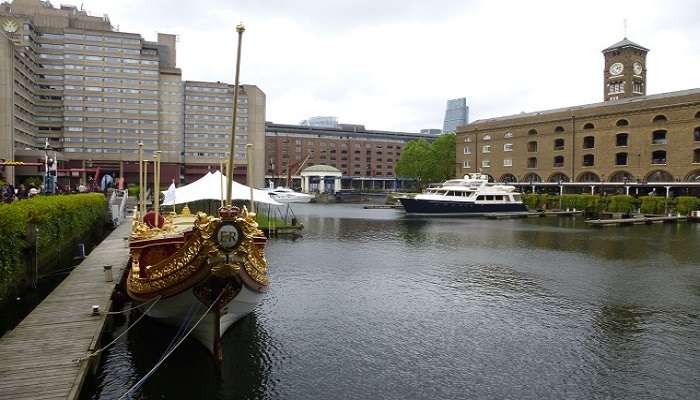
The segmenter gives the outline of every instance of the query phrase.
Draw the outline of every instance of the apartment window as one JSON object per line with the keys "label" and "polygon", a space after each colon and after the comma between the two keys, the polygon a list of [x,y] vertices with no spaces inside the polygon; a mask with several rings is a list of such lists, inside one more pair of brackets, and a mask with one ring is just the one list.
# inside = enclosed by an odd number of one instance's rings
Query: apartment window
{"label": "apartment window", "polygon": [[[555,133],[563,133],[565,131],[563,127],[561,126],[557,126],[554,130]],[[585,126],[584,129],[586,129]]]}
{"label": "apartment window", "polygon": [[554,140],[554,150],[556,151],[563,150],[564,148],[565,143],[564,139],[560,138]]}
{"label": "apartment window", "polygon": [[694,149],[693,158],[693,163],[697,164],[700,163],[700,148],[696,149]]}
{"label": "apartment window", "polygon": [[464,143],[470,143],[472,142],[472,138],[470,136],[466,136],[464,141],[466,142]]}
{"label": "apartment window", "polygon": [[505,143],[503,146],[503,151],[505,152],[509,152],[513,151],[513,144],[511,143]]}
{"label": "apartment window", "polygon": [[564,157],[562,156],[555,156],[553,162],[553,167],[563,167],[564,163]]}
{"label": "apartment window", "polygon": [[468,169],[466,168],[470,168],[470,161],[468,160],[464,160],[463,163],[463,168]]}
{"label": "apartment window", "polygon": [[594,124],[590,123],[586,123],[583,127],[584,130],[589,130],[594,129]]}
{"label": "apartment window", "polygon": [[583,138],[583,148],[587,149],[591,149],[595,148],[595,138],[592,136],[587,136]]}
{"label": "apartment window", "polygon": [[527,151],[530,152],[537,152],[537,150],[538,146],[536,141],[529,141],[527,145]]}
{"label": "apartment window", "polygon": [[666,151],[662,150],[657,150],[652,153],[652,158],[651,163],[657,165],[665,165],[667,162]]}
{"label": "apartment window", "polygon": [[484,135],[482,139],[484,141],[490,141],[492,139],[491,135]]}
{"label": "apartment window", "polygon": [[490,160],[482,160],[482,166],[483,168],[487,168],[490,167]]}
{"label": "apartment window", "polygon": [[619,147],[624,147],[628,146],[628,134],[626,133],[618,133],[616,136],[616,146]]}
{"label": "apartment window", "polygon": [[700,126],[699,126],[695,128],[693,134],[694,141],[700,141]]}
{"label": "apartment window", "polygon": [[594,155],[592,154],[585,154],[587,155],[583,155],[583,166],[586,167],[594,166]]}
{"label": "apartment window", "polygon": [[635,80],[634,82],[633,80],[633,92],[636,93],[640,94],[643,93],[642,88],[642,82],[640,81]]}
{"label": "apartment window", "polygon": [[667,144],[667,139],[666,134],[667,136],[667,131],[665,130],[657,130],[652,133],[652,144]]}
{"label": "apartment window", "polygon": [[483,146],[482,147],[482,153],[490,153],[490,150],[491,146],[489,145],[485,145]]}
{"label": "apartment window", "polygon": [[617,153],[615,157],[615,165],[618,166],[626,166],[628,162],[628,154],[624,152],[620,152],[622,153]]}
{"label": "apartment window", "polygon": [[528,131],[528,135],[537,135],[537,133],[538,133],[536,129],[531,129]]}
{"label": "apartment window", "polygon": [[471,150],[470,147],[466,146],[468,147],[464,147],[464,151],[463,149],[465,155],[471,154]]}
{"label": "apartment window", "polygon": [[628,126],[629,124],[629,122],[625,119],[621,119],[616,122],[616,126],[621,127]]}
{"label": "apartment window", "polygon": [[658,115],[654,117],[652,121],[655,123],[663,123],[667,122],[667,117],[664,115]]}
{"label": "apartment window", "polygon": [[512,159],[504,159],[503,162],[503,166],[506,167],[512,167]]}
{"label": "apartment window", "polygon": [[531,157],[527,159],[527,168],[537,168],[537,158],[535,157]]}
{"label": "apartment window", "polygon": [[509,139],[507,138],[511,138],[513,137],[513,133],[511,132],[507,132],[504,134],[504,138]]}

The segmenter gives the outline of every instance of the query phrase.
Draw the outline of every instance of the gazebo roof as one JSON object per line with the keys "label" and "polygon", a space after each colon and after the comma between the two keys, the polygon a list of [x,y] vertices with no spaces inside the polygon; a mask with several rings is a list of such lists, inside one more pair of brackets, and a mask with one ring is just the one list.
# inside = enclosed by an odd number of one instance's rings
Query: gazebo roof
{"label": "gazebo roof", "polygon": [[325,165],[321,164],[322,165],[316,165],[310,166],[301,171],[303,172],[301,173],[325,173],[342,174],[340,170],[334,167],[329,165]]}

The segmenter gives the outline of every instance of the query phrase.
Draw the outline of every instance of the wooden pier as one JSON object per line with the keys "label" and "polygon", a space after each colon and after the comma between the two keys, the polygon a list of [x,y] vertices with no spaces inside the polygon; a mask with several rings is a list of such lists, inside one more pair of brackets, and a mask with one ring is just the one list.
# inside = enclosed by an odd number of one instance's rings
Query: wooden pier
{"label": "wooden pier", "polygon": [[[88,370],[98,363],[97,357],[81,361],[76,361],[99,347],[100,339],[111,304],[111,294],[128,261],[129,252],[124,239],[130,232],[130,220],[126,220],[84,259],[82,263],[13,330],[6,333],[0,340],[0,399],[78,399]],[[105,282],[104,265],[112,265],[113,282]],[[99,305],[100,311],[98,315],[92,315],[92,305]]]}
{"label": "wooden pier", "polygon": [[507,219],[526,218],[549,217],[559,216],[560,217],[569,216],[573,216],[582,215],[583,211],[525,211],[521,212],[515,212],[493,213],[487,213],[482,215],[489,219]]}
{"label": "wooden pier", "polygon": [[616,226],[639,225],[651,224],[684,222],[688,220],[688,216],[639,216],[637,217],[609,219],[604,219],[586,220],[585,222],[591,226],[597,227]]}

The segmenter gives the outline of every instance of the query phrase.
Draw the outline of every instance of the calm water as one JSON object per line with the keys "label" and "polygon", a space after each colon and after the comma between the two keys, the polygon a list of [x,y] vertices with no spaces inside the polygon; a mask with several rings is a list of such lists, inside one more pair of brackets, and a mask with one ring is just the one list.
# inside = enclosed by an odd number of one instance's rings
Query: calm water
{"label": "calm water", "polygon": [[[581,220],[548,218],[521,220],[445,219],[409,219],[396,210],[365,210],[355,205],[310,205],[293,207],[306,227],[304,237],[298,240],[272,239],[268,248],[272,287],[257,311],[234,326],[225,337],[226,362],[220,379],[207,353],[194,341],[185,343],[144,386],[137,397],[148,399],[452,399],[475,398],[512,399],[653,399],[698,399],[700,384],[700,224],[642,226],[589,230]],[[109,399],[118,397],[155,364],[176,330],[146,322],[108,352],[99,374],[85,398]]]}

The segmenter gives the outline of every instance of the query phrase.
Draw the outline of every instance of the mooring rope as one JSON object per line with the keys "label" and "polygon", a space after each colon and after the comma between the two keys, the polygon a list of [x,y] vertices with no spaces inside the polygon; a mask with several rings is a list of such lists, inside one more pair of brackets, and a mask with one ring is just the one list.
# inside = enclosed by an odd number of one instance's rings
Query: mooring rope
{"label": "mooring rope", "polygon": [[197,321],[177,343],[168,351],[161,358],[148,373],[144,376],[126,392],[118,399],[121,400],[143,385],[145,382],[180,345],[194,330],[201,322],[211,310],[218,301],[225,291],[222,291],[211,304],[203,314]]}
{"label": "mooring rope", "polygon": [[103,313],[107,315],[112,315],[123,314],[140,308],[148,304],[150,303],[148,302],[154,301],[160,299],[160,296],[157,296],[157,297],[133,307],[124,310],[108,312]]}
{"label": "mooring rope", "polygon": [[138,324],[150,310],[161,298],[159,295],[144,312],[139,317],[136,321],[127,327],[125,330],[109,343],[101,348],[94,351],[86,356],[75,359],[74,361],[78,362],[78,363],[91,358],[99,354],[114,344],[132,328]]}

